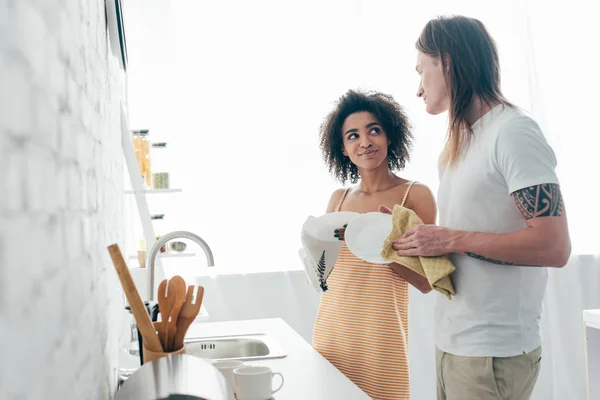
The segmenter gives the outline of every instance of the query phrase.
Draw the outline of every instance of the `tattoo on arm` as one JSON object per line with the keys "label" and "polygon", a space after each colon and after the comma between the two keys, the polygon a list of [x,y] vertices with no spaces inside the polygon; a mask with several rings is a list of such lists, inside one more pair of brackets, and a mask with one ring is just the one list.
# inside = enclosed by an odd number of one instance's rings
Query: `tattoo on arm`
{"label": "tattoo on arm", "polygon": [[470,257],[475,258],[479,260],[489,262],[494,264],[503,265],[516,265],[513,263],[497,260],[483,257],[483,256],[475,254],[470,252],[466,252],[465,254]]}
{"label": "tattoo on arm", "polygon": [[512,193],[512,196],[518,209],[522,216],[527,220],[539,217],[556,216],[562,216],[564,213],[564,206],[562,196],[559,185],[555,184],[542,184],[518,190]]}
{"label": "tattoo on arm", "polygon": [[[486,258],[480,255],[475,254],[470,252],[466,252],[465,254],[470,257],[475,258],[479,260],[499,265],[507,265],[505,266],[512,265],[517,265],[517,264],[509,262],[502,261],[489,258]],[[539,267],[539,265],[534,265],[518,264],[521,265],[532,267]]]}
{"label": "tattoo on arm", "polygon": [[[511,194],[519,211],[523,217],[527,220],[539,217],[554,216],[562,216],[564,213],[564,206],[562,196],[559,185],[555,184],[542,184],[518,190]],[[516,265],[513,263],[488,258],[469,252],[465,252],[467,256],[498,265]]]}

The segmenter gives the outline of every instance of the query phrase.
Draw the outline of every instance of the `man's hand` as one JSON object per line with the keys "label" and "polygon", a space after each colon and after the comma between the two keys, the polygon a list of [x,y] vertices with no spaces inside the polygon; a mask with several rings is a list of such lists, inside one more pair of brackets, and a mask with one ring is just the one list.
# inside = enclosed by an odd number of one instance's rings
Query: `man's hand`
{"label": "man's hand", "polygon": [[398,256],[437,256],[446,255],[452,252],[453,244],[456,239],[460,236],[460,232],[452,230],[434,225],[419,225],[406,231],[403,237],[393,242],[392,246],[397,252]]}
{"label": "man's hand", "polygon": [[[438,256],[448,254],[452,252],[452,244],[455,239],[460,236],[460,232],[441,227],[434,225],[419,225],[408,230],[401,239],[394,241],[392,246],[397,252],[398,256]],[[384,206],[380,206],[378,211],[388,214],[392,214],[391,210]]]}

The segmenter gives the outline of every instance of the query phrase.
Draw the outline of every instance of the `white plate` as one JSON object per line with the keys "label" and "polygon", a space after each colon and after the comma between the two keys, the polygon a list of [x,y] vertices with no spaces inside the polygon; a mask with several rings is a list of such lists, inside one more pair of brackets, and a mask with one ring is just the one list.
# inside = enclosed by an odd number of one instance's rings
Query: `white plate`
{"label": "white plate", "polygon": [[338,258],[343,242],[334,236],[334,230],[341,228],[360,215],[359,213],[351,212],[332,212],[316,218],[310,215],[303,225],[301,235],[302,248],[299,254],[310,282],[317,290],[326,290],[326,281],[333,269]]}
{"label": "white plate", "polygon": [[326,286],[326,281],[334,267],[342,247],[343,242],[336,238],[336,241],[318,239],[308,233],[304,228],[301,234],[301,240],[303,248],[300,251],[300,257],[302,260],[307,274],[314,287],[321,290],[325,290]]}
{"label": "white plate", "polygon": [[321,240],[333,242],[339,242],[339,239],[334,237],[334,231],[348,224],[353,220],[361,215],[359,213],[347,211],[343,211],[341,212],[334,212],[328,213],[316,218],[310,216],[307,220],[304,228],[309,235]]}
{"label": "white plate", "polygon": [[321,292],[320,284],[317,269],[310,256],[309,256],[304,248],[299,248],[299,255],[304,267],[308,282],[310,283],[313,288]]}
{"label": "white plate", "polygon": [[345,233],[345,237],[346,245],[355,256],[365,261],[376,264],[386,264],[390,262],[385,260],[380,255],[385,240],[392,231],[392,215],[379,212],[372,212],[361,215],[350,222],[347,227]]}

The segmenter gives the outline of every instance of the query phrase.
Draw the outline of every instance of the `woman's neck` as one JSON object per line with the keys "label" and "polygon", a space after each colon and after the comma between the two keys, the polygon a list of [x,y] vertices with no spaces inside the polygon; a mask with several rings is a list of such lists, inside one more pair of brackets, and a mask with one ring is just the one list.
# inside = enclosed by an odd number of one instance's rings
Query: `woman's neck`
{"label": "woman's neck", "polygon": [[384,164],[385,168],[378,168],[374,170],[359,171],[361,178],[358,188],[363,194],[371,194],[389,189],[403,183],[403,179],[396,176],[390,171],[387,165]]}

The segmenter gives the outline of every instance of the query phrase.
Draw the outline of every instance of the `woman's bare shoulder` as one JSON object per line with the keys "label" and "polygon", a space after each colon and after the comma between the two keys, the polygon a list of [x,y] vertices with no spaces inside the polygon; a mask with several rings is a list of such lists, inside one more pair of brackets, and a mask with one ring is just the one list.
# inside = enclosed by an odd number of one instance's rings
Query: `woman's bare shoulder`
{"label": "woman's bare shoulder", "polygon": [[435,224],[437,217],[437,205],[433,194],[431,190],[427,185],[417,182],[411,188],[406,201],[405,206],[406,207],[413,210],[421,219],[425,224]]}
{"label": "woman's bare shoulder", "polygon": [[415,182],[412,186],[412,187],[409,194],[409,199],[412,195],[412,197],[421,198],[425,197],[426,198],[434,198],[433,194],[431,190],[428,186],[424,184],[419,182]]}
{"label": "woman's bare shoulder", "polygon": [[344,194],[348,189],[349,188],[339,188],[333,192],[330,198],[329,203],[327,209],[327,213],[336,211],[338,205]]}

